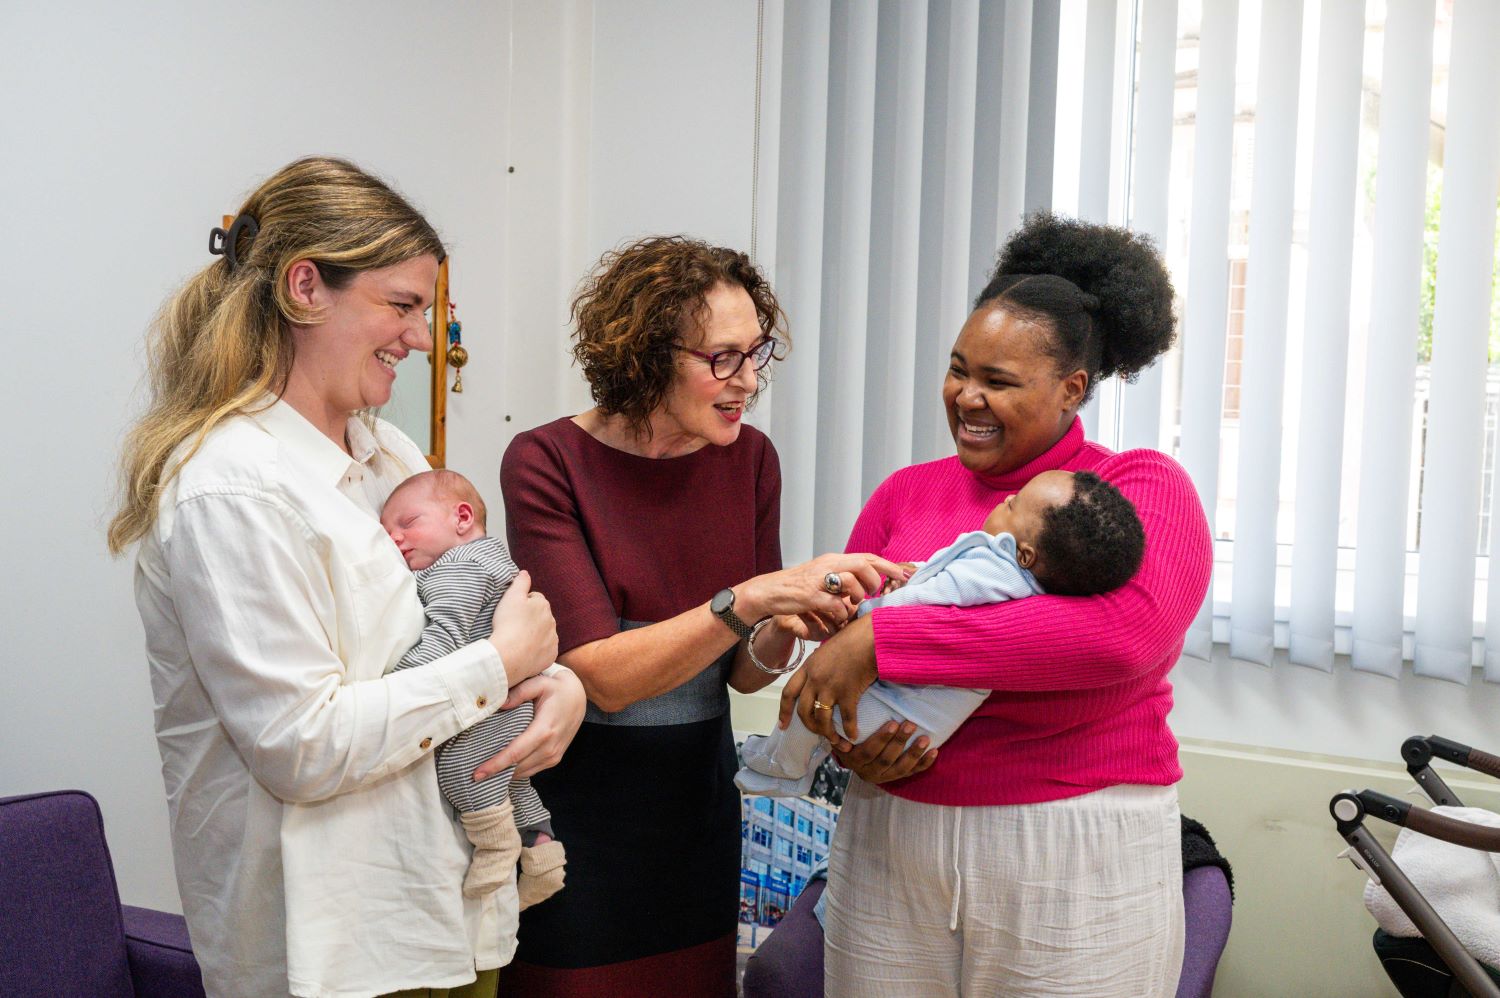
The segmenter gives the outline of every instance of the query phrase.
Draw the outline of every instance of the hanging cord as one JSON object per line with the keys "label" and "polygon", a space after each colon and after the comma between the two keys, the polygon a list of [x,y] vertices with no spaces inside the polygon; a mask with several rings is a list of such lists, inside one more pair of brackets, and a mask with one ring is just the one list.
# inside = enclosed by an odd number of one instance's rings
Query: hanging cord
{"label": "hanging cord", "polygon": [[1131,227],[1134,220],[1131,208],[1134,180],[1134,158],[1133,153],[1136,129],[1136,107],[1139,85],[1138,51],[1140,42],[1140,29],[1142,14],[1140,0],[1136,0],[1132,6],[1128,70],[1129,84],[1127,88],[1124,147],[1125,158],[1122,182],[1123,186],[1122,197],[1123,225]]}
{"label": "hanging cord", "polygon": [[[1134,218],[1131,206],[1134,184],[1134,144],[1136,133],[1136,106],[1139,86],[1138,75],[1139,71],[1138,58],[1142,13],[1140,0],[1135,0],[1132,6],[1131,15],[1127,100],[1125,119],[1124,158],[1122,205],[1123,218],[1121,224],[1134,229]],[[1121,446],[1123,442],[1124,404],[1123,382],[1117,388],[1113,398],[1112,429],[1115,446]]]}
{"label": "hanging cord", "polygon": [[750,258],[757,260],[758,232],[758,192],[761,134],[761,111],[764,35],[764,0],[757,0],[757,25],[752,166]]}
{"label": "hanging cord", "polygon": [[954,808],[955,816],[953,843],[953,870],[955,877],[955,885],[950,920],[950,931],[956,931],[959,923],[959,910],[962,886],[962,879],[960,867],[960,832],[963,807]]}

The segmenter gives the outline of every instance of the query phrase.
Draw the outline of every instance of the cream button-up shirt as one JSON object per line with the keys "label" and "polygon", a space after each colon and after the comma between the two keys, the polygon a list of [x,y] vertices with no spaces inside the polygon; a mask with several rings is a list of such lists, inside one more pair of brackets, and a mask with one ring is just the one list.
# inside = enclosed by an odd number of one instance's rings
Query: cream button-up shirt
{"label": "cream button-up shirt", "polygon": [[178,883],[193,945],[210,996],[372,996],[407,988],[458,986],[512,958],[518,907],[512,884],[478,902],[460,893],[471,850],[439,791],[431,749],[499,708],[509,691],[500,658],[488,641],[476,642],[426,666],[384,674],[419,637],[424,621],[412,574],[378,522],[379,506],[401,480],[428,467],[419,448],[389,424],[348,421],[351,458],[283,401],[257,414],[234,416],[214,429],[164,492],[156,525],[137,552],[136,597],[145,630]]}

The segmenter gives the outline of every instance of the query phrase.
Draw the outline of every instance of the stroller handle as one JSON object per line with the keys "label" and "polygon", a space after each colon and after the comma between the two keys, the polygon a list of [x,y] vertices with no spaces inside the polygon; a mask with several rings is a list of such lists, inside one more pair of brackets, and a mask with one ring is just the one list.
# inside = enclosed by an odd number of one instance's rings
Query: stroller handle
{"label": "stroller handle", "polygon": [[1470,749],[1468,763],[1469,767],[1492,777],[1500,778],[1500,757],[1477,749]]}
{"label": "stroller handle", "polygon": [[1438,814],[1419,808],[1411,808],[1405,817],[1404,825],[1415,832],[1465,847],[1488,852],[1500,852],[1500,828],[1479,825]]}
{"label": "stroller handle", "polygon": [[1500,757],[1436,735],[1410,737],[1401,745],[1401,754],[1408,772],[1435,805],[1462,806],[1463,802],[1432,767],[1431,762],[1436,758],[1500,779]]}
{"label": "stroller handle", "polygon": [[1457,765],[1469,768],[1495,778],[1500,778],[1500,757],[1490,753],[1435,735],[1425,736],[1413,736],[1403,743],[1401,753],[1409,771],[1415,774],[1419,768],[1424,767],[1435,757]]}
{"label": "stroller handle", "polygon": [[1377,884],[1382,884],[1468,993],[1479,998],[1500,998],[1500,989],[1465,947],[1363,823],[1368,815],[1434,837],[1488,851],[1500,851],[1500,829],[1486,828],[1436,815],[1400,799],[1368,789],[1335,794],[1329,805],[1339,833],[1352,848],[1346,852],[1351,860]]}
{"label": "stroller handle", "polygon": [[1350,792],[1344,796],[1356,797],[1362,807],[1362,812],[1433,838],[1485,852],[1500,852],[1500,828],[1481,825],[1434,813],[1425,809],[1412,806],[1410,802],[1376,791],[1366,789],[1357,793]]}

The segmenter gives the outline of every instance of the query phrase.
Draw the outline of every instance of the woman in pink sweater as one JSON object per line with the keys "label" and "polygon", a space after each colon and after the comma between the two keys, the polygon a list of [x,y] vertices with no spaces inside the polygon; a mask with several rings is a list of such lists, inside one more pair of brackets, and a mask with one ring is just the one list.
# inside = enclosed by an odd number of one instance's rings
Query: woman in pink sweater
{"label": "woman in pink sweater", "polygon": [[[1190,478],[1175,461],[1155,451],[1112,452],[1085,439],[1077,413],[1102,377],[1134,375],[1167,349],[1173,339],[1172,288],[1152,244],[1128,231],[1037,215],[1012,238],[954,345],[942,396],[958,455],[897,471],[876,490],[854,526],[847,549],[872,552],[898,562],[925,558],[959,532],[978,528],[995,504],[1047,469],[1090,470],[1111,482],[1135,504],[1146,533],[1145,559],[1133,580],[1114,592],[1092,597],[1049,596],[969,608],[926,606],[887,607],[855,621],[821,647],[788,685],[781,705],[842,749],[854,773],[830,862],[825,991],[831,996],[1020,995],[1173,995],[1183,953],[1177,744],[1165,721],[1173,700],[1167,677],[1209,584],[1212,550],[1207,522]],[[890,724],[855,747],[838,737],[827,705],[838,705],[853,738],[859,739],[855,702],[876,677],[894,682],[988,688],[996,691],[937,753]]]}

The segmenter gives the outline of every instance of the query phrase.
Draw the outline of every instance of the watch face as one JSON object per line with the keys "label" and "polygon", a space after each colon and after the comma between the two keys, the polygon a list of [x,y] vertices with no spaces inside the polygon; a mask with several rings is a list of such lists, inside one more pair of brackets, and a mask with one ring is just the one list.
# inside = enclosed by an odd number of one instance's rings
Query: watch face
{"label": "watch face", "polygon": [[716,593],[712,599],[710,606],[712,612],[716,615],[721,615],[732,609],[735,599],[732,589],[725,588]]}

